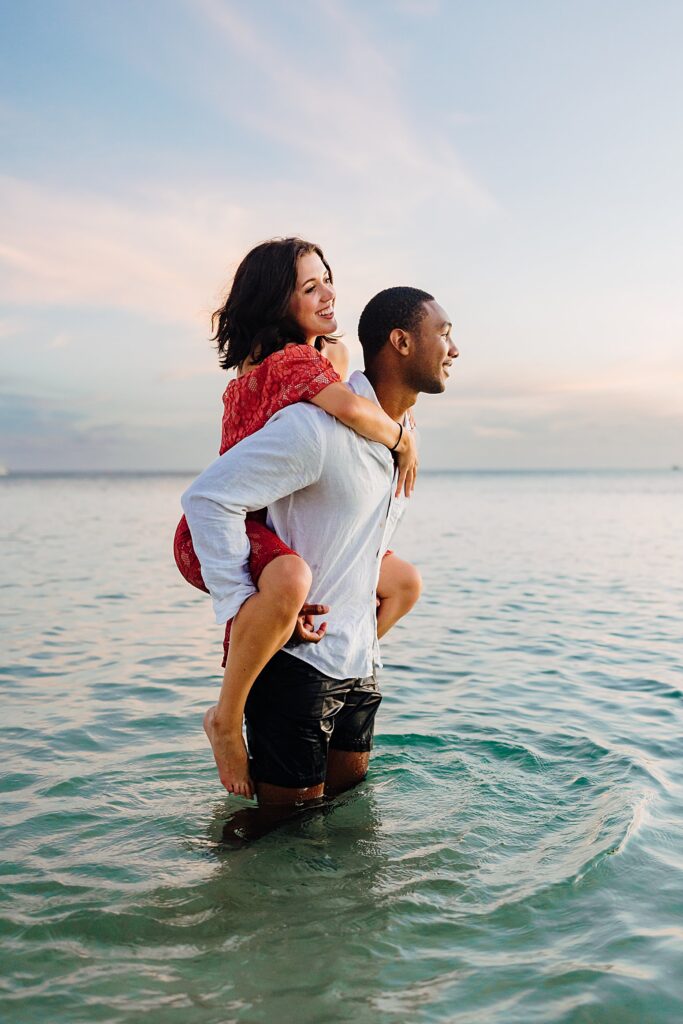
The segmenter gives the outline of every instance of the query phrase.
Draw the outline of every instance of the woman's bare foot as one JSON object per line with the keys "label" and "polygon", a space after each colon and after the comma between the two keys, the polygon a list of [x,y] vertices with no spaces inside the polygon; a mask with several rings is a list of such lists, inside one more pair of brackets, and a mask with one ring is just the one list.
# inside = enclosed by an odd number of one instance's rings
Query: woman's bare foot
{"label": "woman's bare foot", "polygon": [[249,798],[254,797],[254,787],[249,774],[247,750],[241,733],[234,735],[226,733],[220,730],[215,720],[216,707],[212,706],[206,711],[203,721],[204,729],[211,744],[221,783],[231,793]]}

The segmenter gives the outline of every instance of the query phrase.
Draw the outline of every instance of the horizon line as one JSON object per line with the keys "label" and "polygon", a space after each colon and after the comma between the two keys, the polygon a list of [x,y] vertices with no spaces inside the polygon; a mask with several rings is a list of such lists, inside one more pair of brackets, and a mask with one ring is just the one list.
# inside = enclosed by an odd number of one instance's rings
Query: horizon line
{"label": "horizon line", "polygon": [[[432,467],[419,470],[419,475],[482,473],[511,474],[534,473],[616,473],[675,472],[683,470],[683,465],[670,464],[665,466],[637,466],[623,467],[607,466],[589,467],[585,466],[571,467],[550,466],[542,467]],[[119,468],[59,469],[23,469],[11,470],[5,466],[5,472],[0,472],[0,481],[13,478],[28,477],[103,476],[188,476],[195,477],[201,474],[202,469],[141,469]]]}

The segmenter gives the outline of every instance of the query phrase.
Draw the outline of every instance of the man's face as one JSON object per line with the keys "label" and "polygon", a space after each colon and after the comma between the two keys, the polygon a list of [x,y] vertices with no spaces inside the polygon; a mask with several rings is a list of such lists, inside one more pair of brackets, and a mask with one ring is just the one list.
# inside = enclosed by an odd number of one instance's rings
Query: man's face
{"label": "man's face", "polygon": [[452,328],[450,318],[443,308],[433,299],[424,303],[426,314],[413,334],[414,344],[409,365],[410,382],[416,391],[434,394],[444,392],[449,374],[449,368],[459,352],[451,336]]}

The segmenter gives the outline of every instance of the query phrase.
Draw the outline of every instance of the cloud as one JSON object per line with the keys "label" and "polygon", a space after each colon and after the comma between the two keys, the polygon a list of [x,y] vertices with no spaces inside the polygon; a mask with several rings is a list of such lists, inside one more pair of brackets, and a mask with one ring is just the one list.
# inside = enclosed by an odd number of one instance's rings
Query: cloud
{"label": "cloud", "polygon": [[244,210],[223,196],[201,199],[175,191],[141,187],[121,199],[71,192],[6,177],[0,179],[0,216],[4,225],[4,240],[0,247],[0,301],[31,306],[104,307],[139,312],[157,322],[179,322],[196,326],[203,318],[217,275],[229,255],[244,248],[251,235]]}
{"label": "cloud", "polygon": [[276,235],[300,233],[324,244],[341,285],[339,308],[348,315],[342,327],[353,344],[355,321],[370,294],[407,276],[412,259],[412,248],[393,245],[390,239],[374,237],[368,210],[336,203],[322,209],[311,205],[308,189],[300,182],[265,191],[258,184],[225,180],[222,186],[192,183],[171,188],[148,182],[121,196],[102,196],[0,176],[0,215],[4,228],[0,252],[0,300],[10,307],[89,309],[106,318],[108,311],[118,310],[140,316],[154,324],[174,324],[207,334],[211,311],[216,308],[240,259],[257,241]]}
{"label": "cloud", "polygon": [[515,395],[511,386],[509,395],[485,396],[469,394],[458,402],[458,395],[421,397],[415,413],[421,437],[421,463],[424,468],[474,468],[615,467],[632,468],[652,466],[665,467],[683,461],[683,410],[680,401],[663,404],[656,393],[641,395],[629,390],[558,388],[547,394],[521,389],[520,395]]}
{"label": "cloud", "polygon": [[83,429],[83,414],[71,408],[67,402],[42,395],[4,391],[0,395],[0,435],[2,439],[0,450],[0,461],[8,466],[29,469],[63,465],[62,456],[65,445],[79,448],[90,443],[87,433]]}
{"label": "cloud", "polygon": [[59,349],[67,347],[72,341],[72,337],[65,332],[59,332],[58,334],[51,338],[47,344],[48,349]]}
{"label": "cloud", "polygon": [[456,364],[457,373],[442,396],[420,398],[418,421],[421,427],[434,428],[467,422],[476,436],[503,439],[519,436],[538,436],[542,430],[563,430],[570,424],[588,424],[595,421],[606,422],[610,419],[621,428],[629,423],[629,431],[635,430],[637,422],[683,423],[683,370],[676,360],[655,362],[648,366],[625,368],[620,365],[604,368],[587,376],[568,376],[550,372],[540,373],[532,367],[515,366],[515,377],[481,373],[467,373]]}
{"label": "cloud", "polygon": [[[353,347],[356,316],[372,292],[395,283],[418,283],[463,309],[463,356],[446,395],[419,400],[419,426],[451,439],[464,430],[474,452],[528,450],[554,439],[591,438],[594,427],[635,437],[644,424],[657,451],[656,425],[665,433],[680,422],[681,356],[655,367],[653,353],[680,341],[679,308],[654,286],[643,292],[640,249],[632,277],[610,276],[614,256],[585,236],[588,215],[539,227],[545,207],[524,206],[519,164],[487,161],[501,125],[486,112],[492,96],[484,90],[477,152],[510,204],[510,216],[501,215],[496,199],[461,157],[457,130],[473,116],[444,108],[466,96],[467,75],[456,92],[410,37],[416,21],[440,11],[447,26],[448,4],[398,0],[396,23],[360,4],[311,0],[267,7],[210,0],[189,0],[160,34],[155,4],[132,33],[117,14],[104,41],[97,12],[79,20],[79,38],[89,53],[77,79],[87,86],[93,52],[110,59],[112,94],[120,119],[109,117],[108,92],[84,95],[76,117],[103,134],[81,152],[61,131],[61,120],[73,116],[73,92],[56,92],[47,108],[22,111],[0,104],[0,128],[12,130],[15,176],[0,178],[0,297],[10,310],[0,329],[16,385],[39,391],[40,382],[80,392],[64,404],[29,394],[11,400],[12,415],[22,428],[24,458],[62,465],[80,452],[89,465],[202,464],[213,451],[220,412],[217,359],[207,340],[209,317],[241,256],[257,241],[278,234],[300,233],[324,245],[338,282],[340,323]],[[556,224],[581,231],[581,245],[571,245]],[[26,143],[51,122],[40,149]],[[526,184],[534,195],[543,178],[533,172]],[[132,83],[130,54],[138,61],[139,78]],[[33,159],[35,180],[20,178]],[[143,179],[140,167],[156,168]]]}
{"label": "cloud", "polygon": [[[302,46],[301,52],[284,55],[275,27],[269,31],[268,21],[256,16],[250,19],[219,0],[193,0],[192,9],[203,13],[214,34],[219,32],[248,76],[244,92],[249,90],[250,78],[261,87],[267,82],[267,102],[244,103],[242,116],[249,129],[257,129],[272,142],[298,152],[307,163],[302,165],[302,177],[311,162],[326,175],[320,183],[335,201],[329,182],[343,180],[347,188],[360,187],[371,199],[371,212],[393,210],[402,214],[438,195],[440,202],[453,202],[462,208],[488,214],[497,208],[490,192],[469,172],[453,146],[439,133],[432,132],[410,119],[398,61],[394,65],[387,53],[387,40],[382,38],[383,49],[372,42],[370,26],[332,2],[298,9],[303,19],[310,10],[315,12],[315,39],[335,42],[334,71],[330,72],[328,52],[326,64],[317,69],[314,53]],[[240,117],[239,108],[231,106],[230,117]],[[231,95],[227,88],[217,92],[222,96]]]}
{"label": "cloud", "polygon": [[[301,233],[335,246],[331,254],[353,322],[371,291],[399,279],[411,265],[411,246],[396,246],[397,237],[412,237],[414,246],[429,249],[433,209],[427,222],[420,213],[433,203],[444,209],[451,229],[463,212],[488,215],[497,205],[485,187],[475,180],[444,133],[433,134],[411,113],[402,91],[405,86],[383,38],[374,43],[361,14],[350,15],[330,2],[296,8],[286,16],[294,25],[294,49],[284,56],[277,23],[214,0],[194,0],[190,6],[193,22],[204,33],[206,51],[181,46],[172,35],[159,44],[159,57],[173,55],[174,87],[198,99],[203,117],[218,115],[228,127],[241,123],[247,134],[260,133],[269,145],[271,166],[253,176],[223,174],[219,165],[190,180],[138,181],[114,194],[0,176],[0,218],[4,224],[0,248],[0,301],[15,305],[130,311],[154,322],[206,328],[207,320],[239,259],[256,241],[278,234]],[[317,56],[310,48],[311,38],[327,40],[325,55]],[[296,169],[285,171],[287,153],[296,160]],[[237,100],[233,89],[237,79],[243,88]],[[330,46],[334,51],[334,72],[330,73]],[[222,155],[230,152],[231,134]]]}
{"label": "cloud", "polygon": [[22,333],[25,328],[23,321],[16,318],[4,318],[0,320],[0,341],[7,339],[13,338]]}
{"label": "cloud", "polygon": [[167,471],[200,469],[217,451],[219,436],[217,418],[209,426],[195,422],[192,417],[174,415],[173,410],[140,412],[132,417],[123,408],[119,417],[102,414],[92,396],[72,394],[67,399],[36,392],[12,390],[5,386],[0,391],[0,464],[14,471],[162,470]]}

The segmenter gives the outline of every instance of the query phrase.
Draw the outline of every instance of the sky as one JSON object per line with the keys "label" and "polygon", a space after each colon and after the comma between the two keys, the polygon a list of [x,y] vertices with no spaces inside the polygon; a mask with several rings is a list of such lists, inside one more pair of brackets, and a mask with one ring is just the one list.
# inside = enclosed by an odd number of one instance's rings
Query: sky
{"label": "sky", "polygon": [[264,238],[298,234],[321,245],[335,272],[338,321],[357,369],[363,366],[355,329],[365,301],[382,288],[403,283],[425,289],[450,313],[460,355],[444,395],[422,396],[415,411],[421,442],[421,466],[433,469],[653,468],[683,463],[683,61],[683,5],[675,0],[375,0],[96,0],[0,0],[0,463],[12,470],[200,470],[217,454],[225,377],[210,339],[210,321],[243,254]]}

